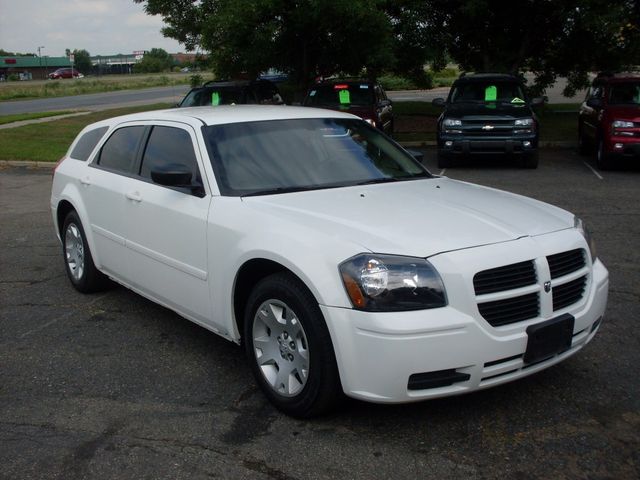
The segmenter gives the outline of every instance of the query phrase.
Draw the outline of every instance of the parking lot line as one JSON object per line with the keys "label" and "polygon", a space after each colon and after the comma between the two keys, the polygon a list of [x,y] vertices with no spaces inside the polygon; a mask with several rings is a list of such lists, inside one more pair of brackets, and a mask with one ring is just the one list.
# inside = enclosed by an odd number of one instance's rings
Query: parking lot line
{"label": "parking lot line", "polygon": [[603,178],[590,164],[585,161],[582,162],[592,171],[595,176],[601,180],[603,180]]}
{"label": "parking lot line", "polygon": [[446,167],[445,169],[442,169],[439,174],[441,176],[443,176],[446,171]]}

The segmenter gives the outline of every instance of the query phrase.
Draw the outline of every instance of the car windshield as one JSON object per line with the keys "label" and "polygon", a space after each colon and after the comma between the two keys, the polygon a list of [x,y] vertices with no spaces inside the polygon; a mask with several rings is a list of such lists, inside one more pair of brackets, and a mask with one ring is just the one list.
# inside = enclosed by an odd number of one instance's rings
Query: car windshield
{"label": "car windshield", "polygon": [[221,193],[230,196],[265,195],[307,190],[419,179],[433,177],[413,157],[364,121],[347,119],[294,119],[227,124],[203,127],[203,133]]}
{"label": "car windshield", "polygon": [[372,86],[367,83],[348,83],[343,84],[331,84],[314,86],[309,92],[305,104],[309,106],[343,106],[347,108],[350,106],[365,106],[374,104],[374,95]]}
{"label": "car windshield", "polygon": [[209,87],[196,89],[190,92],[181,103],[180,107],[208,106],[227,105],[233,104],[254,103],[252,102],[247,102],[246,96],[241,87]]}
{"label": "car windshield", "polygon": [[609,100],[609,104],[630,105],[640,105],[640,81],[638,82],[620,83],[612,84],[610,89]]}
{"label": "car windshield", "polygon": [[517,104],[525,104],[525,96],[522,88],[519,83],[511,81],[489,81],[487,82],[467,82],[458,84],[454,87],[450,98],[451,103],[488,103],[495,102]]}

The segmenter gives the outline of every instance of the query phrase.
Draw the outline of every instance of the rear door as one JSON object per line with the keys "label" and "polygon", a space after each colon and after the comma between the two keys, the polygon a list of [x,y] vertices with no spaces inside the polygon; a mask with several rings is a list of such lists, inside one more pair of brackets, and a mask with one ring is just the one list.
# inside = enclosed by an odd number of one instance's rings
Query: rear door
{"label": "rear door", "polygon": [[113,131],[100,149],[89,168],[84,169],[80,181],[80,191],[86,208],[95,245],[94,260],[97,266],[107,274],[126,281],[128,274],[128,265],[125,259],[126,227],[124,219],[125,195],[125,185],[132,173],[146,128],[142,126],[124,126]]}
{"label": "rear door", "polygon": [[[188,125],[170,122],[163,122],[149,126],[148,135],[133,178],[126,182],[124,212],[127,224],[127,257],[131,271],[130,281],[131,286],[159,302],[182,313],[194,320],[205,323],[210,323],[211,313],[207,266],[207,217],[211,196],[203,182],[202,158],[198,149],[194,130]],[[192,172],[193,181],[202,187],[199,192],[187,188],[169,187],[155,183],[151,177],[151,171],[172,164],[177,164],[188,167]]]}

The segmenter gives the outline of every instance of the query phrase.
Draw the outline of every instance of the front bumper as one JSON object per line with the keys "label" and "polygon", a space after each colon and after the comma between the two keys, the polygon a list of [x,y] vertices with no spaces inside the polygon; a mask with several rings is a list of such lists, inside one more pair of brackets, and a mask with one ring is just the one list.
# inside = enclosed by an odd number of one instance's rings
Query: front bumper
{"label": "front bumper", "polygon": [[607,149],[611,158],[619,158],[640,159],[640,138],[636,137],[628,137],[620,136],[618,137],[610,137],[607,143]]}
{"label": "front bumper", "polygon": [[538,145],[538,136],[532,135],[513,137],[465,137],[450,135],[441,135],[438,140],[438,150],[440,155],[448,156],[469,155],[503,154],[508,155],[522,155],[533,154],[537,151]]}
{"label": "front bumper", "polygon": [[[593,338],[603,318],[608,296],[608,273],[602,262],[596,261],[590,268],[589,281],[581,301],[562,310],[553,312],[543,308],[538,318],[500,327],[493,327],[480,315],[474,299],[472,280],[473,273],[453,272],[450,265],[468,265],[459,261],[472,261],[480,254],[495,260],[493,254],[502,252],[505,259],[514,256],[523,243],[531,243],[532,239],[520,239],[501,249],[496,246],[483,247],[431,257],[430,260],[442,274],[449,296],[449,305],[444,308],[417,311],[374,313],[335,307],[321,306],[331,333],[344,391],[348,396],[379,403],[400,403],[465,393],[505,383],[542,370],[565,359],[578,351]],[[542,362],[526,365],[523,359],[528,340],[526,327],[568,313],[575,318],[571,348]],[[410,379],[427,378],[427,388],[420,388],[420,382],[410,385]],[[454,382],[441,381],[443,376],[457,378]]]}

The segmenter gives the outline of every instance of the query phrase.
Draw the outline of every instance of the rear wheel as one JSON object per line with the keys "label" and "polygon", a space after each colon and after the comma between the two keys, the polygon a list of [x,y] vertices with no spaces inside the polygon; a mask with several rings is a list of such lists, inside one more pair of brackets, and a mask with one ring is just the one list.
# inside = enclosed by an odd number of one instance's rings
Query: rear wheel
{"label": "rear wheel", "polygon": [[599,139],[598,144],[596,155],[596,163],[597,167],[601,170],[608,170],[612,168],[611,162],[610,155],[606,152],[603,139]]}
{"label": "rear wheel", "polygon": [[260,281],[249,297],[245,314],[244,333],[245,350],[253,373],[263,392],[277,408],[290,415],[305,418],[325,413],[335,407],[342,396],[340,381],[331,339],[324,319],[316,300],[306,287],[294,275],[287,273],[277,273]]}
{"label": "rear wheel", "polygon": [[102,290],[108,286],[108,278],[95,267],[92,256],[83,227],[77,214],[75,211],[71,211],[67,215],[63,224],[62,234],[63,252],[65,263],[65,268],[69,279],[75,288],[82,293],[88,293]]}

